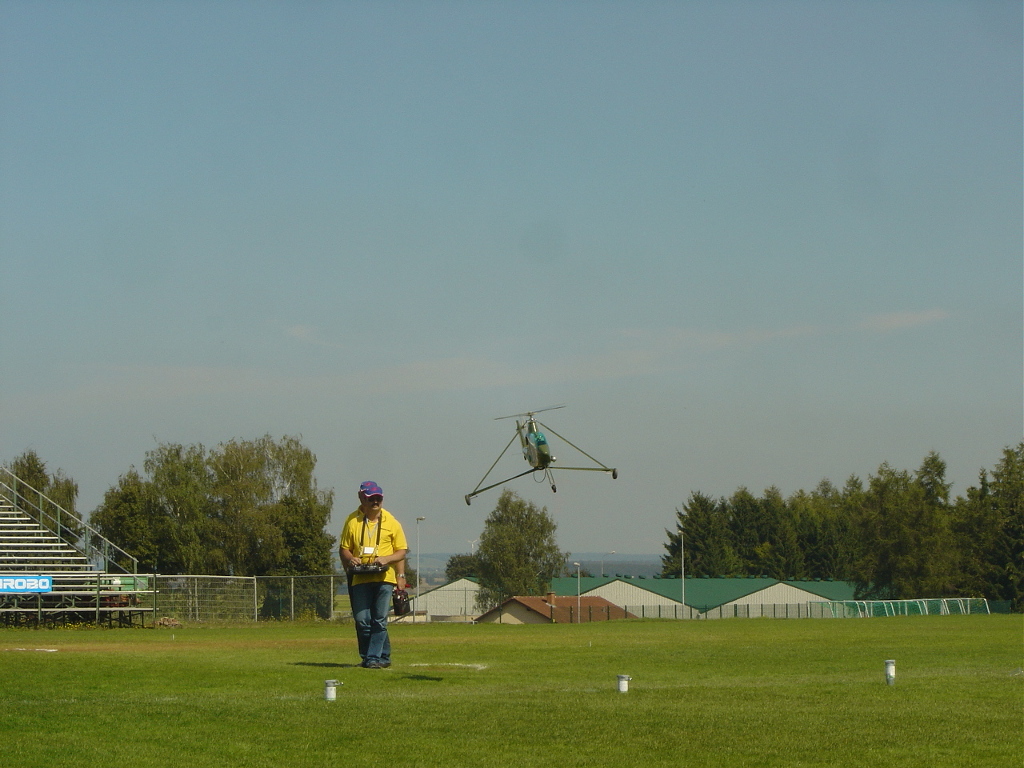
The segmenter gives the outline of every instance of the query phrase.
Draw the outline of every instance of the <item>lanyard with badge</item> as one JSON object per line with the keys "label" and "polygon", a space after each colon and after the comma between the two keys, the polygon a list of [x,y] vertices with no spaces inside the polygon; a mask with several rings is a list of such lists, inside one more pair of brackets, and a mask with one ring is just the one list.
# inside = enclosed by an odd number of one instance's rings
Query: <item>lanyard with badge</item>
{"label": "lanyard with badge", "polygon": [[360,545],[362,549],[362,557],[370,556],[371,558],[376,555],[380,545],[383,514],[376,520],[376,544],[372,547],[366,545],[366,533],[368,522],[368,518],[364,516],[360,540]]}

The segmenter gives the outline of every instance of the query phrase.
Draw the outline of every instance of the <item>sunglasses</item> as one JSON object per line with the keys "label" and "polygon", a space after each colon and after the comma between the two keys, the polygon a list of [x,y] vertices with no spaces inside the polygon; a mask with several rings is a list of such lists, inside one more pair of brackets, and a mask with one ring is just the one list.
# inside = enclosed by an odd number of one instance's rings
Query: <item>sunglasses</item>
{"label": "sunglasses", "polygon": [[383,499],[383,495],[374,495],[370,496],[366,496],[364,497],[367,501],[372,502],[381,503]]}

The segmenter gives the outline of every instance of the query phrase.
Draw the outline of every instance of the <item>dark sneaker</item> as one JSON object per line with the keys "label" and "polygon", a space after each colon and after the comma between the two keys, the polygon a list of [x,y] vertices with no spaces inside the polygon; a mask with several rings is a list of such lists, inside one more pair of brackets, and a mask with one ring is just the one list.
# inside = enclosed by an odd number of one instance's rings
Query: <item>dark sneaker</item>
{"label": "dark sneaker", "polygon": [[391,662],[389,661],[382,661],[378,664],[379,668],[390,668],[391,666]]}

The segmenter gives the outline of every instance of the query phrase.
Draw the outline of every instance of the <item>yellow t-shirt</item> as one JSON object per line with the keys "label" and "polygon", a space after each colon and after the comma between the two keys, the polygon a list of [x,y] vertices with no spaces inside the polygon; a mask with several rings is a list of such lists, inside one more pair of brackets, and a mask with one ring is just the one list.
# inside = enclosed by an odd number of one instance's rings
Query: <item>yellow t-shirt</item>
{"label": "yellow t-shirt", "polygon": [[[388,556],[400,550],[407,550],[408,546],[403,528],[396,518],[383,508],[377,523],[366,521],[361,510],[357,510],[350,514],[343,525],[340,544],[340,549],[346,549],[365,563],[370,562],[378,556]],[[385,572],[373,574],[353,574],[351,583],[356,584],[381,581],[397,584],[396,572],[390,565]],[[378,524],[380,536],[378,545]]]}

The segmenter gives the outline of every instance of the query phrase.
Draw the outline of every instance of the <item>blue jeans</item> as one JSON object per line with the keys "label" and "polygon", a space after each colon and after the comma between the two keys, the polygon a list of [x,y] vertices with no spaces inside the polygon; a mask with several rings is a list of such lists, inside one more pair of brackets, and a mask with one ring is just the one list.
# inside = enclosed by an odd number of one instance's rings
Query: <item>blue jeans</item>
{"label": "blue jeans", "polygon": [[350,586],[349,593],[356,629],[360,657],[364,664],[375,663],[390,663],[391,649],[387,626],[387,620],[394,585],[386,582],[370,582]]}

